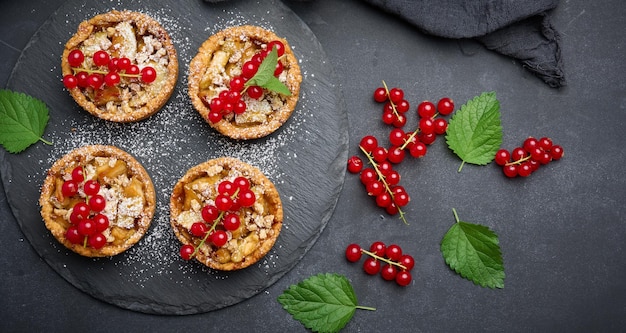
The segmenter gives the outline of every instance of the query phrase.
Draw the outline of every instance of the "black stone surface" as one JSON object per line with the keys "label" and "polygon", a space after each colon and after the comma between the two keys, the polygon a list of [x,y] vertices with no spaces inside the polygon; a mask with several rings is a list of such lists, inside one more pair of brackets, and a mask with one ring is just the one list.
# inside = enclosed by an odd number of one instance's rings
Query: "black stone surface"
{"label": "black stone surface", "polygon": [[[626,328],[626,263],[625,256],[626,182],[622,171],[626,161],[623,151],[626,120],[626,66],[623,55],[626,42],[622,32],[626,19],[626,5],[616,0],[593,4],[581,0],[562,1],[554,12],[554,26],[562,35],[562,48],[568,85],[556,91],[523,69],[519,63],[486,50],[471,40],[446,40],[424,35],[407,23],[356,0],[317,0],[308,2],[284,1],[314,32],[338,77],[335,87],[344,94],[348,116],[349,154],[358,154],[356,143],[366,133],[383,138],[390,128],[380,124],[380,106],[371,100],[371,92],[385,80],[389,85],[403,88],[414,108],[423,99],[435,100],[447,94],[460,104],[483,91],[496,91],[501,104],[504,147],[511,149],[528,136],[549,136],[565,147],[566,156],[525,179],[506,180],[495,165],[480,167],[466,165],[461,173],[456,172],[460,161],[448,151],[443,140],[436,141],[422,160],[407,161],[398,167],[412,199],[407,209],[408,227],[381,212],[364,192],[356,177],[348,174],[331,219],[311,249],[287,274],[252,298],[219,310],[190,316],[161,316],[126,310],[93,297],[70,284],[44,261],[22,232],[3,195],[0,199],[0,264],[1,331],[167,331],[304,332],[308,331],[281,308],[275,299],[288,286],[317,273],[334,272],[346,275],[352,282],[360,304],[378,308],[375,312],[357,311],[344,332],[591,332],[618,332]],[[439,242],[454,220],[451,210],[454,206],[463,220],[487,225],[499,235],[507,275],[504,290],[483,289],[449,271],[439,251]],[[36,31],[64,1],[3,3],[0,19],[2,86],[6,83],[20,53]],[[414,282],[405,289],[364,274],[358,264],[348,264],[342,255],[346,245],[353,242],[366,246],[376,240],[398,244],[415,257]]]}

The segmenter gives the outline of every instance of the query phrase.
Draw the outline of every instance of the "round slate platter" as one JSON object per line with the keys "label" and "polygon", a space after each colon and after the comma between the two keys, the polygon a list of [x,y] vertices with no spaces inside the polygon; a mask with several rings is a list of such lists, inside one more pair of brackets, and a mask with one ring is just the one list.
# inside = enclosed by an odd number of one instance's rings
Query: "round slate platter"
{"label": "round slate platter", "polygon": [[[70,0],[57,10],[34,36],[23,52],[9,80],[7,88],[31,95],[44,101],[49,109],[50,119],[43,137],[55,143],[51,146],[39,142],[20,154],[9,154],[0,149],[0,171],[11,208],[24,234],[41,257],[68,282],[96,298],[129,310],[157,314],[181,315],[205,312],[235,304],[257,294],[275,282],[293,267],[315,242],[333,212],[343,184],[348,143],[346,111],[332,68],[315,36],[301,20],[278,0],[238,1],[210,4],[199,1],[111,1],[89,2]],[[111,9],[140,11],[157,19],[169,32],[178,51],[180,72],[176,90],[167,105],[151,118],[137,123],[119,124],[99,120],[77,106],[61,84],[60,58],[65,43],[75,31],[80,21]],[[45,227],[39,214],[39,191],[47,170],[59,158],[74,148],[89,144],[108,144],[118,146],[136,157],[150,173],[157,191],[157,212],[150,229],[143,239],[128,251],[115,257],[95,259],[82,257],[66,249],[54,239]],[[260,25],[288,39],[300,61],[303,77],[299,103],[290,120],[273,135],[253,141],[233,141],[214,132],[192,107],[187,95],[187,75],[189,62],[202,42],[221,28],[243,24]],[[237,272],[218,272],[192,261],[183,261],[178,254],[180,245],[170,228],[168,206],[171,189],[188,168],[212,158],[231,155],[258,167],[277,185],[284,204],[285,221],[280,235],[272,251],[255,265]]]}

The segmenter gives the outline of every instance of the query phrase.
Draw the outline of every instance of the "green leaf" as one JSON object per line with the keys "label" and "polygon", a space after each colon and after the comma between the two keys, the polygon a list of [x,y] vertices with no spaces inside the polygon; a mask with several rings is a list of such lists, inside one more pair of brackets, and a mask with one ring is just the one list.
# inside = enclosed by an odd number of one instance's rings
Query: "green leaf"
{"label": "green leaf", "polygon": [[342,275],[326,273],[313,276],[297,284],[291,286],[280,295],[277,300],[283,307],[288,312],[305,326],[315,332],[338,332],[347,324],[354,314],[357,308],[368,310],[376,310],[372,308],[358,306],[356,297],[353,289],[349,281]]}
{"label": "green leaf", "polygon": [[500,120],[499,103],[494,92],[485,92],[469,101],[459,109],[449,121],[449,125],[447,130],[446,139],[449,148],[463,161],[458,171],[460,172],[465,163],[469,163],[479,165],[485,165],[492,161],[502,142],[502,129]]}
{"label": "green leaf", "polygon": [[25,94],[6,90],[0,90],[0,143],[9,153],[18,153],[40,140],[47,144],[52,144],[41,137],[49,119],[47,106],[41,101]]}
{"label": "green leaf", "polygon": [[254,86],[259,86],[266,89],[280,93],[287,96],[291,96],[291,92],[286,85],[274,76],[274,72],[278,61],[278,56],[277,49],[274,47],[271,51],[260,64],[258,69],[254,76],[247,81],[244,85],[245,87]]}
{"label": "green leaf", "polygon": [[456,210],[453,210],[456,222],[448,231],[444,236],[441,243],[441,251],[446,262],[450,268],[463,277],[483,287],[496,288],[504,288],[504,280],[505,276],[503,262],[498,238],[496,234],[488,228],[482,225],[465,222],[459,220]]}

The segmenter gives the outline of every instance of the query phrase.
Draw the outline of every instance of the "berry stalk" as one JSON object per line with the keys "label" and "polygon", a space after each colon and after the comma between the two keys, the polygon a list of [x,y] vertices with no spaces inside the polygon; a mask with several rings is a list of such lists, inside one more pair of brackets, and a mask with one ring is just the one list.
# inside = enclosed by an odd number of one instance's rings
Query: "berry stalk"
{"label": "berry stalk", "polygon": [[407,267],[399,263],[384,257],[379,256],[376,254],[367,250],[363,249],[361,249],[361,252],[366,254],[376,259],[384,262],[388,264],[396,266],[402,269],[403,270],[407,270]]}

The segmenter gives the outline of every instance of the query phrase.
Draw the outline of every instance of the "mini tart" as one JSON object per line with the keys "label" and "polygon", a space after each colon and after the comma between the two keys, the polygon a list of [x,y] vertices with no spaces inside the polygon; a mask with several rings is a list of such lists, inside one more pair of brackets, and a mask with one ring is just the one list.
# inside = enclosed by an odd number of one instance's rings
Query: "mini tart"
{"label": "mini tart", "polygon": [[103,86],[99,89],[75,87],[69,90],[70,94],[80,106],[96,117],[115,122],[132,122],[142,120],[156,113],[169,99],[175,87],[178,76],[178,63],[176,50],[166,30],[156,21],[147,15],[136,12],[114,10],[94,17],[87,21],[81,22],[75,35],[66,43],[62,58],[62,75],[77,74],[81,70],[73,70],[67,60],[69,53],[75,49],[81,50],[86,58],[81,68],[108,72],[108,68],[95,66],[92,59],[93,54],[100,50],[107,51],[110,57],[127,58],[141,69],[147,66],[153,67],[157,74],[155,81],[147,84],[136,78],[123,78],[119,84],[114,86]]}
{"label": "mini tart", "polygon": [[195,256],[196,260],[211,268],[226,271],[238,270],[250,266],[266,255],[273,246],[281,230],[283,219],[283,212],[282,203],[278,192],[273,183],[257,168],[235,158],[223,157],[208,161],[193,167],[178,181],[173,190],[170,201],[171,225],[177,237],[182,243],[197,246],[201,243],[201,238],[193,236],[190,232],[191,225],[195,222],[202,221],[201,209],[208,204],[214,204],[214,200],[217,195],[218,184],[224,180],[232,180],[240,176],[246,177],[250,183],[250,189],[256,194],[256,201],[254,205],[247,208],[243,207],[238,210],[241,222],[240,228],[233,231],[226,231],[228,238],[227,244],[219,248],[207,241],[200,246]]}
{"label": "mini tart", "polygon": [[[75,149],[56,161],[51,167],[43,184],[39,201],[42,216],[46,226],[57,240],[69,249],[81,255],[89,257],[103,257],[116,255],[126,250],[139,241],[147,231],[154,215],[156,202],[154,186],[147,172],[135,158],[117,147],[101,145],[92,145]],[[97,180],[100,184],[99,194],[106,198],[106,207],[101,213],[109,218],[109,227],[101,233],[107,238],[107,243],[99,249],[70,242],[65,235],[71,224],[69,218],[75,205],[86,200],[86,196],[82,190],[70,197],[64,197],[61,188],[65,181],[72,178],[72,170],[78,166],[83,166],[85,182],[90,179]]]}
{"label": "mini tart", "polygon": [[[299,97],[300,85],[302,78],[297,60],[287,41],[274,33],[259,27],[246,25],[228,28],[213,35],[201,45],[197,54],[191,61],[189,71],[188,90],[193,106],[209,124],[219,132],[234,139],[253,139],[263,137],[272,133],[285,123],[294,111]],[[208,120],[210,100],[218,95],[222,91],[229,89],[230,80],[242,73],[242,65],[257,53],[267,49],[267,44],[273,40],[281,41],[285,47],[285,53],[279,59],[283,66],[283,71],[278,78],[285,84],[292,94],[287,96],[264,89],[264,96],[259,100],[251,99],[244,93],[242,99],[247,105],[247,110],[241,115],[230,114],[216,124]]]}

